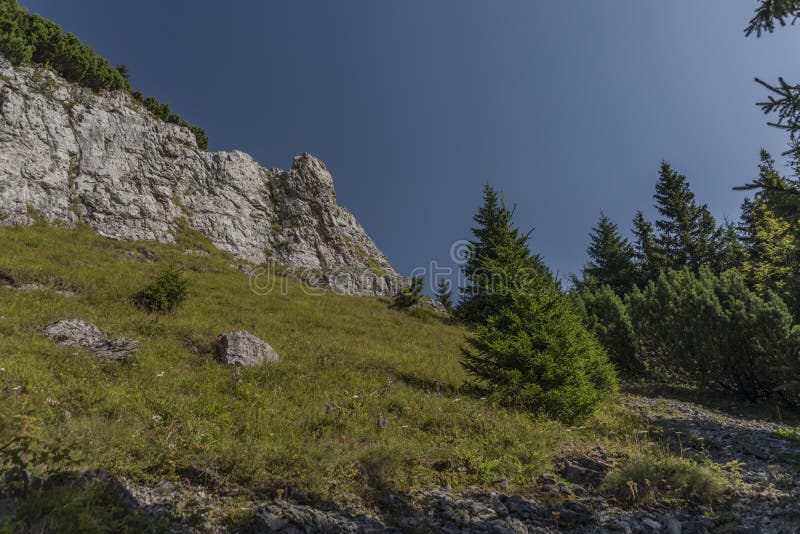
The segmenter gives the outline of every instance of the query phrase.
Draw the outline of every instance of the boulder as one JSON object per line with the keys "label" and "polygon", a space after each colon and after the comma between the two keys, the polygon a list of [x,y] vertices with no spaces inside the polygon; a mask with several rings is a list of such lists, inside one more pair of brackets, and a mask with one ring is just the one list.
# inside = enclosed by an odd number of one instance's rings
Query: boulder
{"label": "boulder", "polygon": [[108,337],[96,326],[77,319],[67,319],[58,321],[45,326],[44,333],[47,337],[64,345],[89,347],[98,342],[103,341]]}
{"label": "boulder", "polygon": [[246,331],[232,331],[234,332],[223,333],[218,336],[219,355],[221,360],[228,365],[236,365],[244,367],[255,367],[267,362],[273,362],[279,360],[279,355],[269,344]]}

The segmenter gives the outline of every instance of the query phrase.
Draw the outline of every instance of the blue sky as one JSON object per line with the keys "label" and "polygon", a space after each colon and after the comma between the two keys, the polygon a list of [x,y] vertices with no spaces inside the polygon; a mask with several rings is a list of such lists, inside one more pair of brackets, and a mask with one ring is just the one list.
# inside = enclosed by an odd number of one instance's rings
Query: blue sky
{"label": "blue sky", "polygon": [[503,191],[509,204],[516,204],[516,223],[525,230],[535,228],[530,246],[559,274],[577,272],[584,263],[589,231],[602,209],[626,231],[637,208],[653,217],[652,193],[662,158],[688,176],[699,201],[708,203],[716,217],[736,217],[743,194],[731,189],[754,178],[760,146],[778,154],[786,147],[783,133],[769,128],[755,102],[765,96],[752,78],[799,80],[800,27],[760,38],[744,38],[743,30],[757,3],[753,0],[673,0],[665,3],[636,0],[575,0],[571,2],[460,0],[387,2],[371,0],[311,1],[140,1],[136,2],[21,0],[21,5],[56,21],[115,63],[128,64],[133,85],[169,103],[183,117],[206,128],[214,150],[243,149],[267,167],[288,167],[293,156],[307,150],[324,160],[333,174],[339,202],[351,210],[401,273],[433,261],[448,265],[450,242],[468,237],[471,218],[480,201],[481,186],[488,181]]}

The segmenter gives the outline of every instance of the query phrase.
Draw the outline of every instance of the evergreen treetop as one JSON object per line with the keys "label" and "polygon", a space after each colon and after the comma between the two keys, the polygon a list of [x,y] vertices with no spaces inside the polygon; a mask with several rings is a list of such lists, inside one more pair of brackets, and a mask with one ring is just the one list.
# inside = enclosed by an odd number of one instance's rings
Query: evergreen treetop
{"label": "evergreen treetop", "polygon": [[602,211],[597,224],[592,230],[590,237],[591,241],[587,251],[590,261],[583,270],[584,281],[600,285],[607,285],[620,294],[627,293],[635,282],[634,249],[628,240],[620,235],[617,225],[607,216]]}
{"label": "evergreen treetop", "polygon": [[469,244],[467,260],[463,269],[468,284],[462,288],[462,298],[457,310],[460,317],[467,322],[478,322],[494,314],[503,304],[506,298],[508,286],[518,283],[518,278],[546,269],[538,256],[531,254],[527,244],[530,234],[523,234],[512,224],[513,212],[507,208],[501,195],[491,186],[486,184],[483,191],[483,202],[473,219],[478,225],[472,229],[474,238]]}
{"label": "evergreen treetop", "polygon": [[689,186],[687,178],[673,170],[666,162],[662,162],[655,194],[655,206],[661,217],[655,224],[659,231],[655,241],[660,252],[667,260],[667,266],[674,269],[689,268],[696,272],[702,265],[714,265],[717,260],[720,235],[713,217],[705,204],[698,206],[695,201],[695,197]]}

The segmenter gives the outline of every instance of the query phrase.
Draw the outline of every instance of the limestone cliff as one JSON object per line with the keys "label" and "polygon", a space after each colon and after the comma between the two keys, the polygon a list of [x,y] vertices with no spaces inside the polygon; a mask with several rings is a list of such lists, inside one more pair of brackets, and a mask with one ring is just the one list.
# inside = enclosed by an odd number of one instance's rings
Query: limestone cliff
{"label": "limestone cliff", "polygon": [[97,94],[67,82],[44,68],[14,67],[0,55],[0,225],[29,225],[38,217],[49,222],[70,225],[82,220],[103,235],[119,239],[139,239],[172,242],[182,220],[209,238],[216,246],[256,265],[270,261],[297,269],[316,270],[334,291],[349,294],[391,294],[404,282],[349,211],[337,204],[332,179],[323,162],[308,154],[295,157],[290,170],[264,168],[243,152],[206,152],[198,149],[194,136],[185,128],[156,120],[136,101],[124,93]]}

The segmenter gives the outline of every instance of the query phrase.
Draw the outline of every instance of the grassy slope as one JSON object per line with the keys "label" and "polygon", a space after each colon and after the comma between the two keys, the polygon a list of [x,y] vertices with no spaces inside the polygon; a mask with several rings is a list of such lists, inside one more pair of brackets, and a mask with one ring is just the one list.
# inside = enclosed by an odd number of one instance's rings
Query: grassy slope
{"label": "grassy slope", "polygon": [[[288,294],[257,295],[249,290],[247,276],[229,266],[234,260],[194,234],[180,235],[177,245],[114,241],[97,236],[87,228],[69,230],[40,225],[28,228],[0,228],[0,267],[21,281],[77,288],[75,298],[51,290],[0,290],[0,374],[0,443],[19,433],[71,445],[87,467],[101,466],[143,480],[170,475],[177,466],[210,467],[222,481],[257,488],[291,487],[319,499],[351,493],[367,496],[380,489],[406,489],[440,483],[485,485],[505,477],[512,487],[524,489],[565,450],[626,439],[634,427],[613,404],[605,407],[583,429],[570,431],[559,424],[494,407],[460,389],[466,378],[457,360],[465,331],[436,317],[415,317],[389,308],[383,299],[304,295],[293,281]],[[140,348],[131,363],[100,362],[87,351],[53,344],[40,333],[47,323],[64,318],[80,318],[94,323],[113,336],[128,336],[140,341]],[[157,321],[130,305],[130,296],[169,261],[185,267],[192,293],[181,311]],[[213,359],[213,340],[218,333],[243,328],[268,341],[282,356],[281,362],[237,373]],[[208,250],[209,257],[182,254],[185,248]],[[381,430],[375,425],[380,412],[389,418],[388,428]]]}

